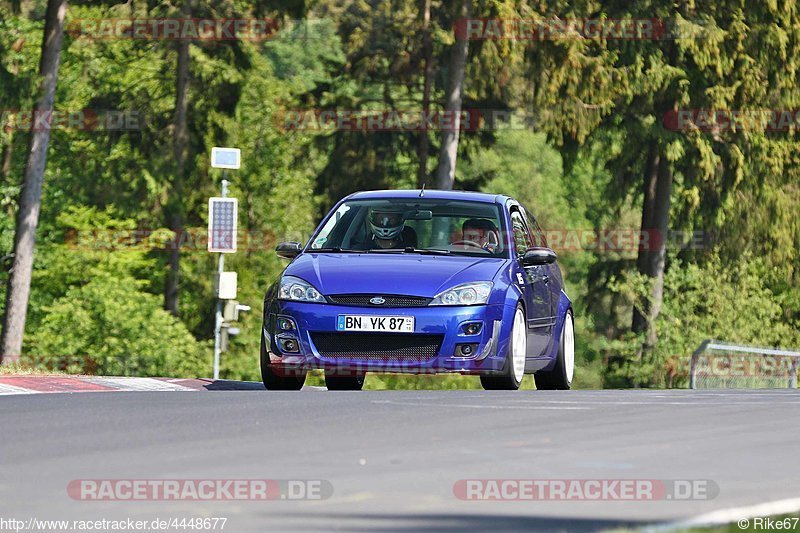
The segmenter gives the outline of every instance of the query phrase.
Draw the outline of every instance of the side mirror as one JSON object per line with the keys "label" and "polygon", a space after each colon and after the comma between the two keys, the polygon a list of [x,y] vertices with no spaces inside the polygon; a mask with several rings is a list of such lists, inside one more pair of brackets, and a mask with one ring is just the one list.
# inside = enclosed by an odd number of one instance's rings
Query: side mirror
{"label": "side mirror", "polygon": [[299,255],[301,251],[302,247],[301,243],[297,242],[283,242],[276,247],[276,251],[277,255],[283,258],[288,259],[292,259]]}
{"label": "side mirror", "polygon": [[534,248],[530,248],[524,255],[521,260],[522,266],[538,266],[551,264],[557,261],[557,255],[552,249],[543,247],[536,247]]}

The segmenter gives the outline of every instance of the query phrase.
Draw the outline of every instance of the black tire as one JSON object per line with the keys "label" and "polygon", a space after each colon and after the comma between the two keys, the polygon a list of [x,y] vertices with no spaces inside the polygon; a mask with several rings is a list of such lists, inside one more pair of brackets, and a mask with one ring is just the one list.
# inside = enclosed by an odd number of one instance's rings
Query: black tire
{"label": "black tire", "polygon": [[307,372],[306,370],[286,370],[276,371],[270,363],[262,332],[260,360],[261,366],[262,382],[267,390],[300,390],[305,383]]}
{"label": "black tire", "polygon": [[365,376],[364,374],[353,376],[339,376],[327,373],[325,375],[325,381],[327,389],[336,391],[349,390],[362,390],[365,380]]}
{"label": "black tire", "polygon": [[480,381],[484,390],[518,390],[519,385],[515,386],[512,382],[513,378],[512,376],[486,376],[480,375]]}
{"label": "black tire", "polygon": [[[512,328],[511,338],[509,342],[502,374],[498,375],[480,375],[481,386],[486,390],[518,390],[522,382],[522,379],[518,379],[514,372],[512,354],[514,333]],[[525,316],[523,305],[519,303],[515,312],[515,319],[518,312],[522,312],[523,320]],[[527,335],[527,327],[523,321],[523,332]],[[523,352],[527,349],[523,347]]]}
{"label": "black tire", "polygon": [[[551,371],[539,371],[534,374],[536,388],[540,390],[569,390],[571,387],[572,378],[568,376],[565,361],[565,342],[566,322],[559,339],[559,344],[557,357],[555,365]],[[574,326],[572,311],[568,309],[566,319]]]}

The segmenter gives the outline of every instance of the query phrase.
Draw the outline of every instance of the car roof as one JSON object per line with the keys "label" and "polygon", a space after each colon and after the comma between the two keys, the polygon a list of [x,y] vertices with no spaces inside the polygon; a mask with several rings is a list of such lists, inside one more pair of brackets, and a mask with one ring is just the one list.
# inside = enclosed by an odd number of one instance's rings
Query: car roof
{"label": "car roof", "polygon": [[[425,189],[423,198],[432,199],[444,199],[470,201],[488,203],[504,204],[508,197],[503,195],[469,191],[440,190],[432,189]],[[351,200],[374,199],[401,198],[420,198],[420,189],[414,189],[412,190],[384,190],[362,191],[351,194],[346,199]]]}

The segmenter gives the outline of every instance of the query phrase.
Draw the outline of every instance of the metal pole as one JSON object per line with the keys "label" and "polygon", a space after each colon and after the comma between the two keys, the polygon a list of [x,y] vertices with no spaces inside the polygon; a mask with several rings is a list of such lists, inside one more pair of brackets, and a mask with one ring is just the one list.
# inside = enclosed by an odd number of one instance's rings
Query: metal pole
{"label": "metal pole", "polygon": [[798,358],[793,356],[790,369],[790,373],[789,388],[796,389],[798,386]]}
{"label": "metal pole", "polygon": [[[222,311],[222,300],[217,298],[216,312],[215,317],[215,336],[213,370],[213,380],[219,379],[219,374],[221,347],[221,332],[223,320]],[[218,280],[224,270],[224,254],[220,252],[218,262]],[[221,197],[224,198],[227,196],[227,188],[229,183],[225,178],[227,173],[223,171],[222,190]]]}
{"label": "metal pole", "polygon": [[712,341],[709,339],[703,341],[693,353],[691,357],[690,368],[690,378],[689,389],[696,389],[696,369],[699,355],[703,353],[707,348]]}

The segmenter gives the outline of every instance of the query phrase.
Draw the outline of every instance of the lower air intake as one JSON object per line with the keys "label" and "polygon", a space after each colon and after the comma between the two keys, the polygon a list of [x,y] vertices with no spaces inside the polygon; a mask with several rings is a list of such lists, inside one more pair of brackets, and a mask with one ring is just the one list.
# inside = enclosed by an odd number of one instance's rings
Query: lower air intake
{"label": "lower air intake", "polygon": [[436,356],[441,346],[443,339],[442,335],[421,334],[349,333],[318,332],[310,334],[312,340],[321,356],[329,358],[343,358],[361,360],[408,360],[421,361],[430,360]]}

